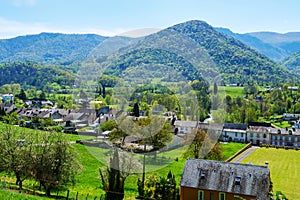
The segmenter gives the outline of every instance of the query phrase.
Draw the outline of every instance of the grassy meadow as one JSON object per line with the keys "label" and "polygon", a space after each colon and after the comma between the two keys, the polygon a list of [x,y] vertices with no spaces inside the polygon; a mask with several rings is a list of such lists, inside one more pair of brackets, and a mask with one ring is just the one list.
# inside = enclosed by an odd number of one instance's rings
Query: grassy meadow
{"label": "grassy meadow", "polygon": [[[95,198],[100,199],[100,195],[104,195],[104,191],[99,176],[99,168],[105,169],[105,163],[107,163],[109,158],[109,150],[93,147],[89,147],[78,144],[73,145],[77,152],[77,158],[81,164],[81,174],[78,175],[76,185],[69,187],[70,192],[69,197],[75,199],[77,191],[78,193],[78,199],[95,199]],[[183,153],[187,148],[186,146],[174,150],[162,152],[157,154],[157,161],[153,162],[153,156],[147,156],[146,161],[147,163],[146,168],[147,172],[146,177],[154,173],[155,173],[161,176],[166,176],[170,170],[175,175],[178,187],[180,182],[181,176],[186,159],[182,158]],[[139,173],[128,176],[125,183],[125,199],[128,200],[135,199],[138,193],[137,190],[137,179],[142,177],[142,174]],[[245,146],[245,144],[235,143],[229,143],[227,144],[222,144],[224,160],[228,158]],[[26,199],[31,200],[40,199],[41,197],[32,196],[30,195],[22,198],[23,194],[17,194],[4,190],[0,190],[0,197],[5,194],[6,198],[0,198],[1,199]],[[24,183],[24,188],[32,192],[32,181],[26,180]],[[15,181],[13,177],[10,178],[6,177],[7,181],[13,188],[18,189],[14,184]],[[57,196],[66,197],[67,191],[60,191]],[[70,140],[78,139],[77,137],[71,135]],[[57,193],[53,191],[52,195],[56,195]],[[52,198],[43,197],[43,199],[50,199]],[[174,161],[176,157],[179,161]]]}
{"label": "grassy meadow", "polygon": [[300,151],[295,150],[291,150],[271,148],[259,148],[242,161],[242,163],[248,163],[250,162],[256,165],[264,165],[267,160],[269,163],[269,167],[271,174],[271,179],[273,183],[273,192],[280,191],[284,193],[288,199],[294,199],[292,200],[300,199],[299,183],[300,175]]}

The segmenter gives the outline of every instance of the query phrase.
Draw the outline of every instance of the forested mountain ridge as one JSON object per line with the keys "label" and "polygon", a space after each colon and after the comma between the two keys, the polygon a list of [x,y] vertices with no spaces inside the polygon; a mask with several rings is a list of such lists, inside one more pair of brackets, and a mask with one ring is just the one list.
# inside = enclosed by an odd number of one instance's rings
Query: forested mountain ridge
{"label": "forested mountain ridge", "polygon": [[254,35],[248,34],[240,34],[232,32],[230,29],[222,28],[214,28],[218,31],[234,38],[242,42],[256,50],[262,53],[267,56],[271,59],[275,61],[278,61],[283,59],[290,55],[289,54],[286,50],[279,47],[270,43],[264,42],[258,38]]}
{"label": "forested mountain ridge", "polygon": [[219,71],[223,76],[224,80],[228,83],[246,83],[255,81],[261,84],[284,82],[292,82],[297,79],[288,70],[269,59],[269,58],[232,37],[227,36],[217,31],[211,26],[205,22],[196,20],[183,23],[174,26],[170,28],[193,39],[206,49],[209,54],[216,65]]}
{"label": "forested mountain ridge", "polygon": [[[144,63],[160,63],[168,65],[172,65],[176,69],[184,73],[187,78],[191,80],[196,79],[195,75],[198,76],[195,70],[202,72],[204,68],[210,68],[211,74],[216,75],[221,74],[226,83],[235,83],[246,84],[256,82],[259,84],[276,84],[282,82],[293,82],[297,81],[297,77],[291,73],[287,69],[273,61],[266,56],[251,48],[238,40],[217,31],[211,26],[205,22],[197,20],[193,20],[172,26],[157,33],[148,36],[134,45],[122,49],[123,56],[110,60],[106,73],[119,76],[121,72],[131,67],[135,67]],[[179,55],[175,55],[171,52],[164,49],[159,50],[154,46],[167,46],[171,49],[181,48],[181,52],[186,51],[187,57],[197,57],[201,56],[200,54],[188,55],[190,50],[187,45],[182,43],[176,44],[171,42],[175,38],[170,38],[175,31],[179,38],[188,38],[195,42],[195,44],[202,48],[204,53],[208,55],[208,59],[215,64],[204,62],[200,68]],[[165,43],[162,45],[156,45],[161,43]],[[143,47],[150,47],[148,48],[141,48]]]}
{"label": "forested mountain ridge", "polygon": [[9,39],[0,39],[0,62],[28,61],[32,61],[36,62],[66,65],[72,64],[75,61],[80,61],[86,58],[92,50],[96,47],[108,37],[101,36],[94,34],[72,34],[50,33],[40,33],[42,34],[21,36],[15,38]]}

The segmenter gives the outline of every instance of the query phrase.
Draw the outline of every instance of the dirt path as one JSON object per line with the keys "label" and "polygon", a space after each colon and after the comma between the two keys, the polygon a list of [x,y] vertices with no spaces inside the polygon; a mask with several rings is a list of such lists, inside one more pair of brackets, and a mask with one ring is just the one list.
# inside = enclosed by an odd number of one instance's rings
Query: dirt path
{"label": "dirt path", "polygon": [[254,146],[253,146],[245,152],[239,157],[235,160],[234,159],[233,163],[240,163],[253,152],[260,147]]}

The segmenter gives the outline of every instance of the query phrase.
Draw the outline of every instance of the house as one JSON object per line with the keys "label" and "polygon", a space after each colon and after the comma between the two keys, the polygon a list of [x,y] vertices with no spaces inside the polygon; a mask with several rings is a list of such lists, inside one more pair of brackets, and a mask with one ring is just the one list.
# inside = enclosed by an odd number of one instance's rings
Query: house
{"label": "house", "polygon": [[191,132],[191,130],[195,129],[196,127],[197,129],[198,122],[196,121],[186,121],[176,120],[174,124],[175,128],[175,133],[183,134],[187,134]]}
{"label": "house", "polygon": [[283,120],[289,121],[292,120],[299,120],[299,115],[298,114],[284,113],[283,116]]}
{"label": "house", "polygon": [[267,166],[257,166],[249,164],[243,164],[197,159],[190,159],[186,161],[180,184],[180,200],[209,200],[213,199],[226,200],[242,199],[249,200],[264,200],[269,199],[268,195],[270,187],[270,171]]}
{"label": "house", "polygon": [[300,130],[298,129],[292,128],[294,129],[283,129],[281,128],[276,130],[278,131],[270,133],[270,145],[272,146],[287,147],[300,148]]}
{"label": "house", "polygon": [[7,114],[11,113],[12,112],[16,109],[18,108],[13,104],[10,103],[6,104],[8,103],[3,103],[1,104],[0,105],[0,109],[6,113]]}
{"label": "house", "polygon": [[239,124],[229,123],[225,123],[223,126],[223,132],[222,136],[224,141],[226,142],[230,141],[239,142],[245,143],[247,140],[247,136],[246,134],[248,126],[247,124]]}
{"label": "house", "polygon": [[269,144],[270,142],[270,134],[273,133],[277,133],[277,129],[273,128],[270,123],[259,123],[251,122],[253,123],[249,123],[247,131],[247,141],[245,142],[250,142],[254,145]]}
{"label": "house", "polygon": [[2,96],[2,103],[13,103],[14,99],[14,95],[10,94],[5,94],[3,95]]}

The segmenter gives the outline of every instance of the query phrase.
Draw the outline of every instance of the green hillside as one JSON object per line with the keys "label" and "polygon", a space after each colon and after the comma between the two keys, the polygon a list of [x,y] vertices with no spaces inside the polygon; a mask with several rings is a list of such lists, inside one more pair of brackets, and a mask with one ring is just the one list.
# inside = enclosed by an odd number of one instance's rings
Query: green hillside
{"label": "green hillside", "polygon": [[193,20],[176,25],[144,38],[136,44],[121,49],[118,53],[111,56],[105,60],[101,59],[102,69],[105,67],[105,73],[119,76],[125,70],[135,67],[149,64],[156,65],[160,64],[168,66],[180,72],[189,80],[199,79],[201,76],[210,79],[214,78],[221,74],[226,83],[239,83],[244,84],[256,82],[260,84],[273,84],[285,82],[295,82],[299,79],[293,75],[287,69],[271,60],[269,58],[232,37],[226,35],[217,31],[210,25],[202,21]]}
{"label": "green hillside", "polygon": [[62,86],[69,86],[73,85],[74,80],[75,76],[70,73],[54,66],[47,66],[31,62],[14,62],[10,63],[0,64],[0,85],[17,83],[23,86],[34,86],[39,89],[44,89],[52,84],[56,83]]}
{"label": "green hillside", "polygon": [[225,28],[214,28],[218,31],[228,36],[230,36],[240,41],[254,49],[262,53],[267,56],[271,59],[275,61],[279,61],[285,58],[290,55],[288,52],[280,47],[268,42],[269,41],[264,42],[258,38],[250,34],[244,33],[245,34],[234,33],[230,30]]}
{"label": "green hillside", "polygon": [[53,63],[65,65],[69,65],[75,61],[79,61],[85,59],[93,49],[99,45],[103,41],[108,37],[105,37],[93,34],[71,34],[49,33],[42,33],[37,35],[32,35],[20,36],[15,38],[9,39],[4,39],[0,40],[0,62],[25,61],[32,61],[44,63]]}
{"label": "green hillside", "polygon": [[211,57],[220,73],[222,73],[226,82],[231,83],[246,83],[256,81],[260,84],[284,82],[292,82],[296,80],[284,67],[280,66],[262,54],[254,50],[237,40],[233,38],[216,31],[213,27],[202,21],[197,21],[195,20],[176,25],[169,28],[178,31],[178,32],[191,38],[205,48]]}
{"label": "green hillside", "polygon": [[282,61],[282,65],[286,66],[288,69],[292,71],[298,73],[296,74],[300,74],[300,51],[297,51],[297,52],[293,54],[287,58]]}

